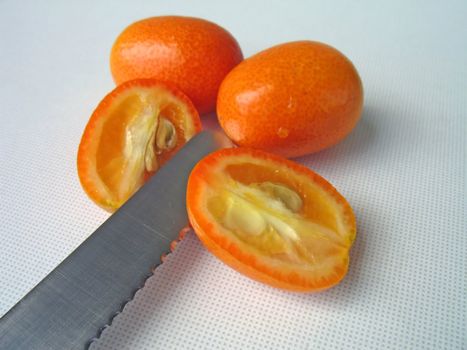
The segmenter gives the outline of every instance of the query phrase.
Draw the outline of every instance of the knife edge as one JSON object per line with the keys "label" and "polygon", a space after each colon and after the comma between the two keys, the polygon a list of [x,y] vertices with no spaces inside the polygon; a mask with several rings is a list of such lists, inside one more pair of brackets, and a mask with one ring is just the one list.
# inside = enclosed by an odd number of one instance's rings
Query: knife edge
{"label": "knife edge", "polygon": [[0,349],[80,349],[87,348],[100,337],[104,329],[111,325],[116,315],[122,312],[127,304],[145,284],[148,278],[152,276],[156,267],[161,264],[161,258],[174,248],[178,240],[182,239],[187,230],[188,221],[185,202],[186,183],[190,171],[201,158],[215,150],[230,145],[226,138],[212,132],[203,131],[191,139],[186,145],[116,212],[111,216],[73,252],[9,311],[0,320]]}

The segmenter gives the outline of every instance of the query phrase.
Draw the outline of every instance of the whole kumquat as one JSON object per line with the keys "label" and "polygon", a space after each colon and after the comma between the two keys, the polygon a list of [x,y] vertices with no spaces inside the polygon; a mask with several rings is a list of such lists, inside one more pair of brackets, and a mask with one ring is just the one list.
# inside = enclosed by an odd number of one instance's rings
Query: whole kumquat
{"label": "whole kumquat", "polygon": [[241,50],[236,40],[228,31],[214,23],[198,18],[175,16],[162,16],[144,19],[136,22],[127,27],[117,38],[112,48],[110,58],[111,71],[117,85],[128,80],[139,78],[152,78],[173,84],[185,93],[192,101],[200,114],[214,111],[219,86],[227,73],[243,59]]}
{"label": "whole kumquat", "polygon": [[350,133],[359,120],[363,106],[363,89],[359,74],[349,59],[337,50],[323,43],[308,41],[298,41],[278,45],[263,51],[245,60],[233,69],[226,77],[220,87],[217,103],[217,112],[220,124],[228,136],[238,145],[266,150],[289,157],[295,157],[322,150],[337,143]]}

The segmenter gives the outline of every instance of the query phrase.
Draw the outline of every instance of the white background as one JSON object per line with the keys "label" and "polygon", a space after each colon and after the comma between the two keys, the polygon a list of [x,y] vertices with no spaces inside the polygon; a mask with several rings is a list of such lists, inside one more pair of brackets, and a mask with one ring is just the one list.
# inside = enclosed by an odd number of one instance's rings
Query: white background
{"label": "white background", "polygon": [[[217,348],[260,349],[466,349],[467,286],[466,281],[467,239],[465,202],[466,194],[467,41],[467,2],[463,1],[366,1],[134,1],[130,2],[92,1],[0,1],[0,8],[0,316],[6,312],[104,221],[108,215],[89,201],[81,190],[76,173],[76,153],[82,131],[97,102],[114,87],[109,70],[109,50],[118,33],[133,21],[154,15],[173,14],[203,17],[224,26],[237,38],[246,56],[278,43],[302,39],[319,40],[335,46],[353,61],[361,75],[365,89],[365,108],[361,122],[345,141],[331,149],[298,160],[329,179],[351,203],[357,216],[358,236],[351,253],[350,272],[339,286],[319,294],[295,294],[276,290],[242,277],[211,256],[192,233],[157,271],[145,287],[95,344],[92,349]],[[204,123],[215,128],[215,116],[204,117]]]}

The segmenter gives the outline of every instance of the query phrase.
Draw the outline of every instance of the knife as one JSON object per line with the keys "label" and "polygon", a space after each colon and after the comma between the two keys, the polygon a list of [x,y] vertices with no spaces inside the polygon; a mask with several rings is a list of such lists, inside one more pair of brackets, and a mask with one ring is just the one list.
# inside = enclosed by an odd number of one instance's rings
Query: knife
{"label": "knife", "polygon": [[133,297],[161,262],[161,257],[170,251],[171,244],[179,239],[179,235],[188,225],[185,196],[187,179],[192,168],[201,158],[215,150],[229,145],[227,138],[215,132],[203,131],[194,137],[163,167],[117,211],[111,216],[69,256],[9,311],[0,320],[0,350],[19,349],[87,349],[102,331]]}

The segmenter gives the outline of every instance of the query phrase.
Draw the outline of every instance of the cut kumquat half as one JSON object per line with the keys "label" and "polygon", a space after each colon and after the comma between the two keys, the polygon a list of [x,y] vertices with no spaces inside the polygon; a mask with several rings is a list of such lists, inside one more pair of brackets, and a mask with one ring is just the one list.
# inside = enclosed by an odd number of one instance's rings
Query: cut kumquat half
{"label": "cut kumquat half", "polygon": [[251,278],[278,288],[295,291],[319,291],[337,284],[348,273],[349,251],[356,234],[355,218],[351,207],[330,183],[306,167],[281,157],[261,151],[243,148],[222,149],[207,156],[196,165],[189,177],[187,191],[187,208],[190,221],[196,233],[207,249],[229,266]]}
{"label": "cut kumquat half", "polygon": [[77,164],[80,181],[85,191],[94,202],[108,211],[114,211],[119,207],[135,192],[169,159],[192,137],[202,129],[198,113],[189,98],[176,88],[152,79],[141,79],[126,82],[118,86],[102,100],[92,115],[85,129],[79,146]]}

